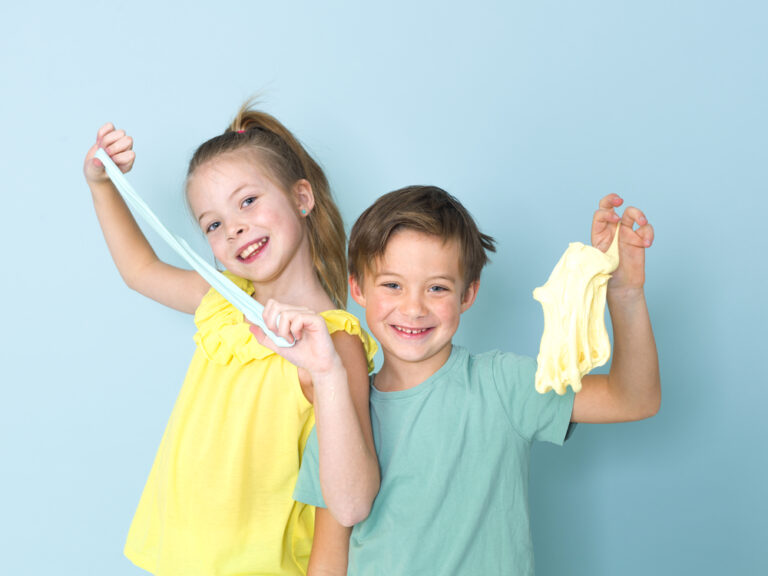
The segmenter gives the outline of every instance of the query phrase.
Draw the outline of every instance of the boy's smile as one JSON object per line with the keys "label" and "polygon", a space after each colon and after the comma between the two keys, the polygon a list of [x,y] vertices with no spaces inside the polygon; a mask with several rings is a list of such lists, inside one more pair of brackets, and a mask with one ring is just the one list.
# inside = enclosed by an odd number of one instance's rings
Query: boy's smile
{"label": "boy's smile", "polygon": [[374,262],[366,272],[361,286],[354,278],[350,279],[352,297],[365,308],[368,327],[381,345],[384,353],[384,363],[376,381],[378,388],[389,390],[410,388],[417,385],[438,370],[447,360],[451,352],[451,340],[458,327],[460,315],[473,304],[478,286],[477,282],[465,288],[460,262],[458,243],[455,239],[445,241],[441,238],[405,228],[393,234],[389,240],[383,256]]}

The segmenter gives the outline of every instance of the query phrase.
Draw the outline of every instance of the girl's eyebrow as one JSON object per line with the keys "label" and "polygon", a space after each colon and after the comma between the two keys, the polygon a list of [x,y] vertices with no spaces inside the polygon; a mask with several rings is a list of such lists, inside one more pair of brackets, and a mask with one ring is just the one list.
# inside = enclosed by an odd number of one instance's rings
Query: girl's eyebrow
{"label": "girl's eyebrow", "polygon": [[[248,186],[248,184],[247,183],[243,183],[237,187],[229,194],[228,199],[230,199],[234,196],[238,194],[242,189]],[[209,211],[205,211],[200,214],[200,215],[197,220],[199,224],[202,219]]]}
{"label": "girl's eyebrow", "polygon": [[200,224],[203,218],[208,212],[204,212],[202,213],[201,213],[197,220],[199,224]]}

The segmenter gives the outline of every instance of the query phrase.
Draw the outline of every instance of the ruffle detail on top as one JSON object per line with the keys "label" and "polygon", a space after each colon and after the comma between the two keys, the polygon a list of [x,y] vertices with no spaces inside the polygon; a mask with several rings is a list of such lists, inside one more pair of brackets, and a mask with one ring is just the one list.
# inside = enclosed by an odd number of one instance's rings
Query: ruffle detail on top
{"label": "ruffle detail on top", "polygon": [[[221,365],[227,365],[234,359],[241,364],[266,358],[277,353],[260,344],[250,330],[249,323],[245,321],[243,313],[236,308],[214,289],[210,289],[201,302],[196,311],[194,320],[198,330],[194,337],[196,344],[211,362]],[[373,358],[377,349],[376,343],[362,328],[358,319],[353,315],[343,310],[330,310],[321,313],[331,334],[340,330],[359,337],[363,343],[367,359],[369,372],[373,370]],[[250,296],[255,292],[251,281],[226,272],[222,273]]]}
{"label": "ruffle detail on top", "polygon": [[378,347],[375,341],[362,327],[359,320],[352,314],[344,310],[337,309],[319,313],[325,319],[330,335],[335,332],[341,330],[351,335],[359,337],[363,344],[366,356],[368,371],[370,373],[374,370],[374,364],[373,360]]}

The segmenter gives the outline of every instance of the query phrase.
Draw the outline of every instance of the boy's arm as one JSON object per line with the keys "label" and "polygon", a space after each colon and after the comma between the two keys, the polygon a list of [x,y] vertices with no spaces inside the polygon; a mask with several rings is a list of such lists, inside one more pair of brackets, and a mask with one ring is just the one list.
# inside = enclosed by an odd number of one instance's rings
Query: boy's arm
{"label": "boy's arm", "polygon": [[107,175],[101,162],[93,157],[99,147],[103,147],[122,172],[129,172],[135,159],[135,154],[132,149],[133,140],[121,130],[115,130],[112,124],[105,124],[98,132],[96,141],[87,154],[84,165],[84,175],[92,193],[94,206],[105,239],[113,259],[123,279],[130,288],[165,305],[184,312],[193,313],[208,289],[208,285],[196,272],[175,267],[160,261],[143,234],[125,203]]}
{"label": "boy's arm", "polygon": [[346,576],[348,559],[349,539],[352,528],[343,526],[336,521],[327,509],[318,507],[315,513],[315,528],[313,544],[309,563],[307,576]]}
{"label": "boy's arm", "polygon": [[658,357],[643,288],[645,279],[645,251],[653,242],[653,229],[641,211],[632,207],[627,208],[621,218],[613,210],[624,202],[618,195],[612,194],[603,198],[594,216],[592,230],[592,244],[605,252],[609,246],[617,224],[622,226],[619,239],[620,263],[608,284],[607,299],[613,326],[614,342],[613,361],[608,375],[588,375],[584,377],[582,390],[575,396],[571,421],[576,422],[606,423],[638,420],[654,416],[660,407],[661,393]]}
{"label": "boy's arm", "polygon": [[290,342],[295,338],[296,342],[292,348],[278,348],[256,325],[250,328],[260,342],[300,368],[299,375],[303,383],[311,382],[319,450],[319,474],[323,497],[328,509],[339,523],[345,526],[351,526],[366,518],[379,488],[380,479],[371,426],[368,399],[369,394],[367,362],[362,343],[358,337],[339,331],[330,336],[324,319],[308,309],[281,304],[271,300],[265,304],[263,317],[267,327]]}

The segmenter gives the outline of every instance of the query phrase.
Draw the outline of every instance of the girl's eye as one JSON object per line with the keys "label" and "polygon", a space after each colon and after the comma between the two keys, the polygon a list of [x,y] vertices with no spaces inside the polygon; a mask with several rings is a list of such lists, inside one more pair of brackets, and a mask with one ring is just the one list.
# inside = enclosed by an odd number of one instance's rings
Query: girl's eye
{"label": "girl's eye", "polygon": [[217,221],[215,221],[208,225],[205,231],[207,233],[205,234],[210,233],[214,231],[218,228],[220,227],[221,223]]}
{"label": "girl's eye", "polygon": [[255,196],[253,197],[249,197],[245,198],[242,202],[241,207],[245,208],[245,207],[249,206],[255,202],[256,198]]}

